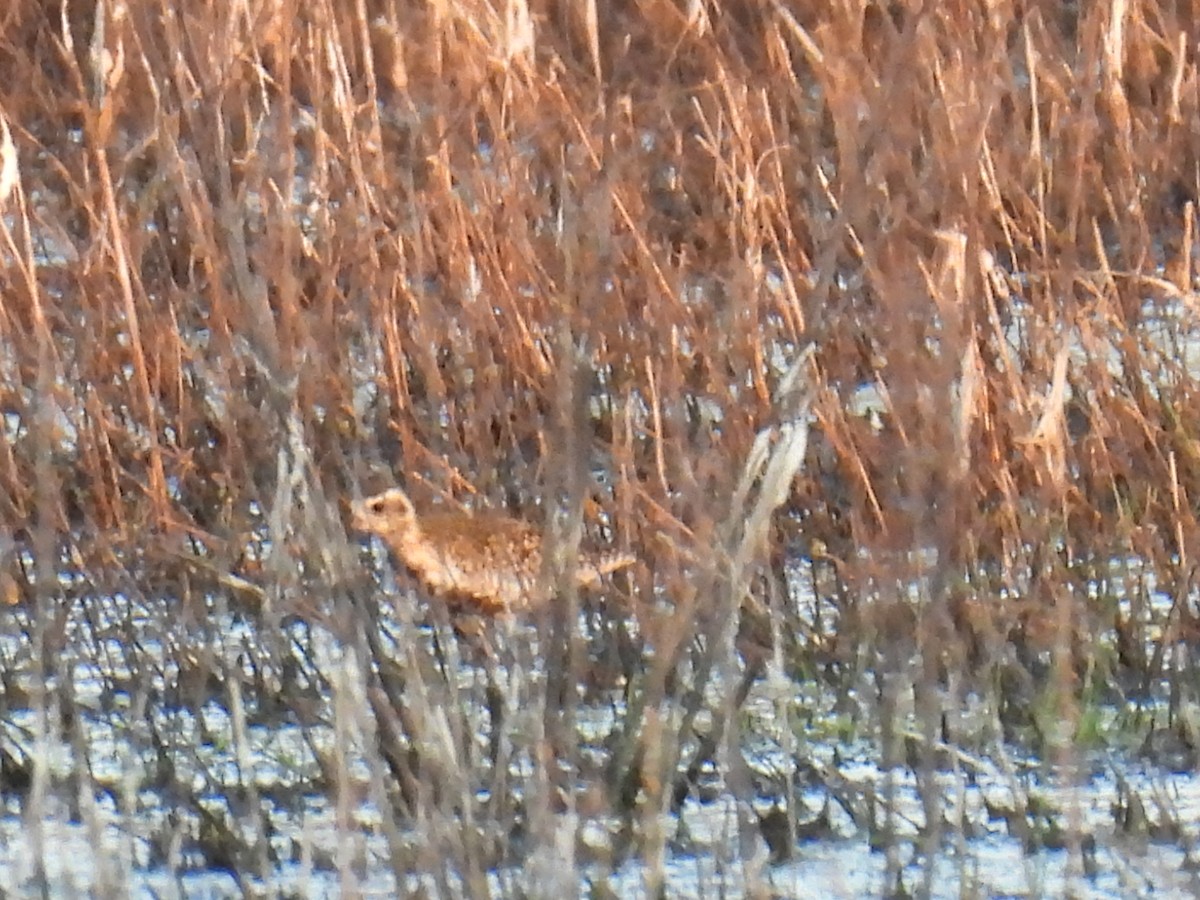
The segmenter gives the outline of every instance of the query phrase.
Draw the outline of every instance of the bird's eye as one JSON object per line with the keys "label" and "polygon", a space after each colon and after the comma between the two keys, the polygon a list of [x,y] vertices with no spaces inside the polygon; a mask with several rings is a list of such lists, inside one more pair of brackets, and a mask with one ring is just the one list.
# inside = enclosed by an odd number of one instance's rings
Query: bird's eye
{"label": "bird's eye", "polygon": [[370,512],[379,513],[383,511],[383,507],[384,505],[382,499],[376,498],[370,502],[369,506]]}

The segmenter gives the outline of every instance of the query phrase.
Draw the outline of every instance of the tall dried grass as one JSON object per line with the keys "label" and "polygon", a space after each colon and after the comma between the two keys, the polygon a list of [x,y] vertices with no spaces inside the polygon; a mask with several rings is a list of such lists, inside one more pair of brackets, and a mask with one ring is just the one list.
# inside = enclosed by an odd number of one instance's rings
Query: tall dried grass
{"label": "tall dried grass", "polygon": [[[382,809],[396,876],[434,872],[437,886],[485,893],[496,862],[548,844],[565,808],[588,820],[608,813],[626,821],[607,865],[632,852],[660,884],[668,839],[659,814],[676,811],[718,759],[730,790],[748,805],[756,778],[740,763],[747,691],[768,668],[796,691],[810,677],[841,697],[877,684],[857,732],[880,735],[884,763],[903,760],[916,727],[918,771],[928,777],[946,740],[974,751],[978,731],[948,732],[948,709],[979,690],[1009,734],[1069,762],[1070,739],[1047,733],[1033,696],[1076,734],[1089,691],[1145,693],[1171,670],[1171,648],[1196,634],[1193,210],[1197,186],[1196,24],[1186,11],[1147,5],[12,3],[0,12],[0,598],[13,604],[0,673],[7,687],[29,674],[29,707],[77,711],[73,665],[92,664],[117,723],[186,816],[177,829],[206,865],[248,876],[271,868],[265,826],[247,838],[174,773],[193,717],[215,696],[231,712],[232,741],[248,755],[252,738],[236,723],[275,706],[310,736],[322,773],[307,785],[333,798],[346,843],[333,865],[353,879],[352,809],[364,791]],[[540,664],[518,646],[500,687],[505,704],[546,709],[535,731],[519,716],[494,768],[477,753],[482,699],[452,676],[456,653],[448,632],[427,648],[412,637],[427,606],[390,610],[345,536],[344,501],[399,479],[423,499],[503,507],[545,522],[566,545],[585,534],[632,548],[645,563],[604,609],[574,597],[539,645],[564,648],[547,663],[562,691],[526,676]],[[625,686],[601,765],[580,745],[580,717],[613,686]],[[50,774],[30,743],[11,740],[14,771],[26,772],[41,799]],[[332,633],[350,673],[330,672],[313,646]],[[239,616],[254,639],[239,646],[223,629]],[[366,786],[350,773],[354,752],[371,762]],[[1149,602],[1155,592],[1176,597],[1169,614]]]}

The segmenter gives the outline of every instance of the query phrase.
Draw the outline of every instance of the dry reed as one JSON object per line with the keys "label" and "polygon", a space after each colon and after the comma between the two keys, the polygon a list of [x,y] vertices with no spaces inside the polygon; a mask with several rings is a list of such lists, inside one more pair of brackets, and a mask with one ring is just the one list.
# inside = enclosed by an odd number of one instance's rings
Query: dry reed
{"label": "dry reed", "polygon": [[[380,811],[396,883],[424,871],[438,892],[490,893],[496,868],[557,846],[572,871],[613,872],[632,854],[652,896],[662,889],[670,838],[662,823],[719,775],[776,858],[786,857],[804,817],[776,776],[745,765],[746,698],[762,675],[797,698],[819,678],[827,711],[876,686],[851,717],[887,765],[911,764],[927,789],[926,851],[936,851],[942,821],[932,780],[946,745],[986,755],[989,727],[954,729],[951,710],[980,693],[1006,736],[1068,766],[1090,696],[1132,704],[1169,679],[1171,711],[1191,697],[1172,650],[1196,637],[1197,482],[1193,251],[1198,113],[1195,19],[1156,4],[967,6],[614,3],[173,4],[152,0],[50,4],[21,0],[0,11],[0,410],[0,598],[11,606],[0,663],[8,708],[40,711],[30,733],[9,721],[0,779],[41,823],[60,779],[37,749],[68,740],[78,753],[79,797],[107,792],[158,866],[228,871],[245,886],[281,862],[261,810],[270,806],[252,775],[263,726],[297,723],[307,745],[296,791],[329,798],[341,837],[329,865],[353,889],[366,851],[354,817],[365,797]],[[476,736],[498,726],[479,685],[454,674],[472,663],[426,604],[382,595],[344,529],[345,501],[399,480],[422,498],[500,507],[539,520],[568,552],[583,537],[631,548],[644,563],[601,607],[569,594],[532,651],[526,633],[511,635],[495,688],[518,714],[487,759]],[[84,717],[118,733],[136,759],[113,784],[91,774]],[[563,822],[619,821],[607,849],[554,841]],[[173,813],[155,827],[139,823],[134,785],[158,787]],[[787,809],[785,837],[749,801],[767,790]],[[616,692],[622,697],[598,743],[582,727]],[[234,777],[194,747],[230,744]],[[74,691],[84,675],[100,687],[101,709],[85,707]],[[132,877],[133,853],[104,877],[112,887]],[[215,702],[230,718],[208,734],[203,711]],[[775,723],[809,715],[785,699]]]}

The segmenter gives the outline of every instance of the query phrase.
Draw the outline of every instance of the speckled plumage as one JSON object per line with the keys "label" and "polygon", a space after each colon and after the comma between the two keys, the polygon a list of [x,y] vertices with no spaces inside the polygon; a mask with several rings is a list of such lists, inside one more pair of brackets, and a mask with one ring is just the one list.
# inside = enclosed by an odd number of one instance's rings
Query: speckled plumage
{"label": "speckled plumage", "polygon": [[[542,564],[542,533],[524,521],[494,513],[471,514],[452,511],[418,514],[408,496],[397,487],[355,503],[352,509],[352,527],[379,536],[398,559],[434,594],[470,612],[494,615],[535,607],[549,599],[539,583]],[[635,558],[625,553],[587,554],[580,553],[575,578],[580,587],[597,586],[602,576],[632,564]]]}

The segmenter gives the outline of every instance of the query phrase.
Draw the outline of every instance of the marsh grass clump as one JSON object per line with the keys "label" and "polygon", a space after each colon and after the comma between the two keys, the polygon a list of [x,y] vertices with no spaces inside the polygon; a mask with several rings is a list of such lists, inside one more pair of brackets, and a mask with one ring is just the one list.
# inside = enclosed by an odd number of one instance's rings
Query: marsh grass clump
{"label": "marsh grass clump", "polygon": [[[980,825],[946,813],[947,777],[1009,791],[1000,819],[1030,854],[1052,841],[1071,855],[1070,878],[1094,875],[1102,833],[1067,803],[1029,812],[1042,783],[1083,785],[1103,748],[1171,766],[1191,763],[1199,465],[1193,300],[1198,117],[1195,22],[1154,4],[1044,8],[675,4],[403,3],[225,6],[13,0],[0,13],[0,683],[0,788],[22,811],[3,828],[34,863],[1,883],[15,890],[62,885],[49,848],[73,834],[103,857],[89,889],[121,893],[162,871],[202,889],[277,887],[483,895],[549,885],[666,892],[675,856],[711,857],[723,882],[757,888],[792,876],[799,841],[857,833],[886,851],[880,892],[931,891],[942,840]],[[392,484],[451,509],[493,510],[540,527],[554,603],[504,631],[482,658],[402,569],[348,532],[351,503]],[[627,547],[637,559],[596,598],[571,582],[581,545]],[[1135,832],[1168,840],[1179,817],[1122,781],[1114,801]],[[850,757],[876,766],[870,785],[845,777]]]}

